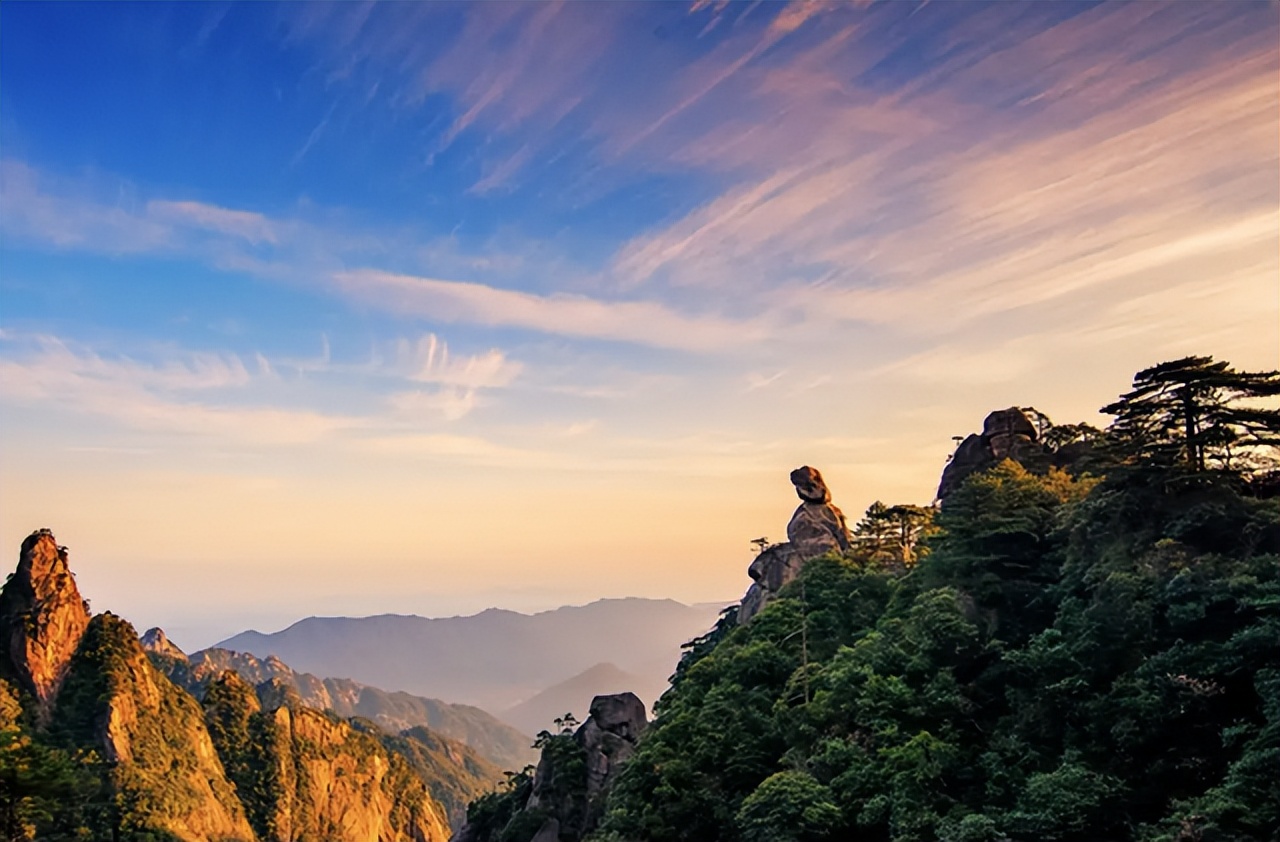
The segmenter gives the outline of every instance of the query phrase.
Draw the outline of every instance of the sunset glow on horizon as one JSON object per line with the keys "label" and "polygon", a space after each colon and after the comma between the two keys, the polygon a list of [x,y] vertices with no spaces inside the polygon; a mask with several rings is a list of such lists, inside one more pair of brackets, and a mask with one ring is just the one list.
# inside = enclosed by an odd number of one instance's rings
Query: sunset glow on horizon
{"label": "sunset glow on horizon", "polygon": [[746,590],[751,538],[781,538],[796,500],[786,474],[803,463],[819,467],[851,522],[874,500],[929,504],[953,442],[998,407],[1035,406],[1059,422],[1107,423],[1096,411],[1126,389],[1135,371],[1163,360],[1203,353],[1252,371],[1280,366],[1280,6],[1274,3],[695,3],[2,4],[0,19],[0,548],[16,557],[23,536],[46,526],[70,549],[81,590],[95,603],[194,649],[249,627],[273,631],[307,615],[462,614],[493,606],[529,611],[620,595],[730,601]]}

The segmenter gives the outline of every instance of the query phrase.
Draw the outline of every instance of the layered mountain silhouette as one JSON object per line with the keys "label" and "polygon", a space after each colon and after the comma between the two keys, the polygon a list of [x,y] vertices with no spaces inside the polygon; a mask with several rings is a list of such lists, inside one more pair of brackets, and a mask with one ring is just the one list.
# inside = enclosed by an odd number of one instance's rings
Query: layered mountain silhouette
{"label": "layered mountain silhouette", "polygon": [[271,635],[249,630],[216,644],[216,648],[250,653],[263,660],[273,655],[302,672],[350,679],[371,686],[474,705],[495,713],[508,710],[557,684],[601,664],[611,664],[638,679],[636,686],[652,688],[651,695],[664,687],[684,643],[704,633],[716,621],[721,604],[686,605],[669,599],[608,599],[529,615],[494,608],[470,616],[433,619],[409,615],[384,615],[361,618],[311,617]]}

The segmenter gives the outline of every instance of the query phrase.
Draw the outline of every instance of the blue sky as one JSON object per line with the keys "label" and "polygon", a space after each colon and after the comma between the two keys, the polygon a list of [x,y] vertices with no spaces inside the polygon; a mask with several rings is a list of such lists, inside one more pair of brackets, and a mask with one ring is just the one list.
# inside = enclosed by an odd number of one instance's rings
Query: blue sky
{"label": "blue sky", "polygon": [[1209,353],[1250,369],[1276,365],[1278,332],[1277,6],[1273,3],[916,3],[8,4],[0,10],[0,540],[14,549],[29,530],[48,525],[67,544],[89,597],[142,625],[163,624],[185,645],[314,613],[460,613],[495,605],[526,609],[618,595],[729,599],[745,588],[750,538],[780,535],[794,501],[785,474],[802,462],[820,467],[851,514],[875,500],[928,502],[952,440],[996,407],[1033,404],[1059,420],[1090,420],[1144,366],[1187,353]]}

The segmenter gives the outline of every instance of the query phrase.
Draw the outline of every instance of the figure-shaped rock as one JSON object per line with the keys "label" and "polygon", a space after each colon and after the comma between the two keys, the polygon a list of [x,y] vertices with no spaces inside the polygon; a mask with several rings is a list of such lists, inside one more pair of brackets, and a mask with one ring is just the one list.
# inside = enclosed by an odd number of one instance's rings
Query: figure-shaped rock
{"label": "figure-shaped rock", "polygon": [[757,614],[785,585],[795,579],[806,561],[832,551],[843,552],[849,549],[851,539],[843,513],[831,503],[831,494],[818,470],[807,465],[790,472],[790,479],[802,502],[795,511],[787,527],[788,541],[767,547],[756,558],[747,571],[754,582],[742,600],[738,612],[738,623],[744,624]]}
{"label": "figure-shaped rock", "polygon": [[791,472],[790,478],[802,502],[793,515],[787,527],[787,533],[792,549],[804,560],[822,555],[833,550],[842,552],[849,550],[850,536],[843,513],[831,503],[831,494],[818,470],[808,466],[804,466]]}

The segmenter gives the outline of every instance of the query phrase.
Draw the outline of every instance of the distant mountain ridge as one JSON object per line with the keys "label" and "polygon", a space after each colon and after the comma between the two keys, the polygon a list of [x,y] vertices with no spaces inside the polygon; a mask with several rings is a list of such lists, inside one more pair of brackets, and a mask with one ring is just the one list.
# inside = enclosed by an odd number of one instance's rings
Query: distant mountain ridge
{"label": "distant mountain ridge", "polygon": [[577,721],[582,722],[587,718],[592,699],[596,696],[632,692],[649,708],[666,687],[666,680],[653,681],[624,671],[612,663],[600,663],[572,677],[545,689],[531,698],[503,711],[499,715],[502,720],[526,731],[536,733],[542,730],[553,730],[553,720],[571,712]]}
{"label": "distant mountain ridge", "polygon": [[298,670],[322,676],[348,678],[367,685],[475,705],[493,712],[505,710],[539,693],[552,684],[602,663],[611,663],[651,685],[664,686],[684,643],[711,628],[721,607],[717,602],[690,606],[668,599],[625,598],[604,600],[529,615],[497,608],[464,617],[428,618],[411,615],[382,615],[362,618],[310,617],[271,635],[249,630],[220,642],[214,647],[249,653],[264,659],[273,654]]}

